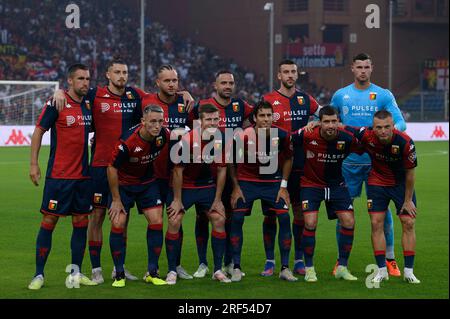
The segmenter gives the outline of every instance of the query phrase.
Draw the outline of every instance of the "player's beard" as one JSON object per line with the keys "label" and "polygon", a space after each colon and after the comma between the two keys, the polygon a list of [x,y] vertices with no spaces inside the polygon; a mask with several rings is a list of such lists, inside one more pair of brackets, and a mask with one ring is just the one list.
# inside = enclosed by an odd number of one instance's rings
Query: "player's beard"
{"label": "player's beard", "polygon": [[289,89],[287,90],[293,89],[291,88],[295,86],[295,82],[294,81],[292,85],[291,85],[286,81],[282,81],[282,85],[287,89]]}
{"label": "player's beard", "polygon": [[86,96],[88,91],[88,90],[87,86],[86,88],[74,89],[75,94],[79,96],[80,97]]}
{"label": "player's beard", "polygon": [[217,93],[219,97],[226,100],[230,99],[233,93],[233,91],[229,92],[231,93],[226,93],[223,91],[218,91]]}
{"label": "player's beard", "polygon": [[115,82],[111,81],[112,86],[114,86],[118,91],[119,89],[119,91],[124,89],[127,83],[127,81],[125,80],[121,82],[117,81]]}

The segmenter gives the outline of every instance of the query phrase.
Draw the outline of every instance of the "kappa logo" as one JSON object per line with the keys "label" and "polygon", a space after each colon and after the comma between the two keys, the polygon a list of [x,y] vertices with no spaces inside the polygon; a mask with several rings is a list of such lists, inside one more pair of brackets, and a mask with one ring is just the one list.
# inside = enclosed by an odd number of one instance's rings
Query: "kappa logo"
{"label": "kappa logo", "polygon": [[157,205],[161,205],[162,203],[162,202],[159,198],[156,202]]}
{"label": "kappa logo", "polygon": [[443,130],[442,126],[435,126],[435,128],[431,136],[431,138],[435,137],[436,138],[442,138],[447,137],[444,130]]}
{"label": "kappa logo", "polygon": [[346,93],[343,97],[343,99],[348,100],[346,99],[350,99],[350,96],[347,94]]}
{"label": "kappa logo", "polygon": [[410,151],[412,151],[414,149],[415,145],[413,144],[411,144],[409,150]]}
{"label": "kappa logo", "polygon": [[289,209],[287,205],[286,204],[282,207],[285,209]]}
{"label": "kappa logo", "polygon": [[17,131],[14,129],[13,128],[11,134],[8,139],[5,143],[5,145],[9,145],[9,143],[12,143],[14,145],[22,145],[26,144],[30,145],[30,143],[29,139],[25,136],[23,134],[21,130],[17,130]]}
{"label": "kappa logo", "polygon": [[318,145],[317,141],[313,140],[308,144],[313,145],[318,146]]}
{"label": "kappa logo", "polygon": [[106,94],[102,97],[109,98],[111,96],[108,94]]}
{"label": "kappa logo", "polygon": [[67,103],[66,106],[66,108],[71,108],[72,107],[71,104]]}
{"label": "kappa logo", "polygon": [[350,210],[354,209],[352,208],[354,207],[350,204],[348,208]]}
{"label": "kappa logo", "polygon": [[110,108],[110,105],[107,103],[101,103],[101,112],[103,113],[107,112]]}
{"label": "kappa logo", "polygon": [[371,142],[368,144],[372,147],[375,147],[375,144]]}
{"label": "kappa logo", "polygon": [[124,151],[123,145],[121,143],[118,147],[120,151]]}
{"label": "kappa logo", "polygon": [[282,103],[277,100],[275,100],[273,104],[274,106],[278,105],[282,105],[280,104]]}
{"label": "kappa logo", "polygon": [[142,151],[142,148],[138,147],[140,146],[137,146],[134,151],[134,152],[138,152]]}
{"label": "kappa logo", "polygon": [[75,117],[70,115],[71,116],[66,116],[66,120],[67,126],[70,126],[75,123],[76,120]]}

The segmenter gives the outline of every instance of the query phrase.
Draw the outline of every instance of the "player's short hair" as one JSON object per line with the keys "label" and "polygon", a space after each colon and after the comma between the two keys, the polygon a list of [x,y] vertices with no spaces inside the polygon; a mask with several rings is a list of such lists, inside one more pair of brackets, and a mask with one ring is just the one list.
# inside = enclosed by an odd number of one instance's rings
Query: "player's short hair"
{"label": "player's short hair", "polygon": [[127,65],[127,63],[122,58],[120,55],[114,55],[112,59],[107,63],[106,69],[108,70],[115,64]]}
{"label": "player's short hair", "polygon": [[164,113],[163,109],[159,106],[157,105],[153,105],[151,104],[144,107],[144,109],[143,114],[145,115],[149,114],[153,112],[160,113]]}
{"label": "player's short hair", "polygon": [[212,104],[205,104],[200,106],[198,110],[200,119],[203,118],[203,114],[206,113],[213,113],[218,111],[218,108]]}
{"label": "player's short hair", "polygon": [[389,111],[385,110],[381,110],[377,111],[374,115],[374,119],[375,118],[383,120],[387,118],[392,118],[392,115]]}
{"label": "player's short hair", "polygon": [[257,103],[257,104],[253,109],[253,116],[256,117],[258,113],[261,109],[270,109],[272,112],[273,114],[273,108],[271,104],[268,101],[262,100]]}
{"label": "player's short hair", "polygon": [[293,60],[287,59],[283,59],[285,60],[280,61],[278,65],[279,69],[280,69],[282,65],[296,65],[296,64]]}
{"label": "player's short hair", "polygon": [[170,71],[175,70],[176,72],[176,69],[170,64],[164,64],[160,66],[157,71],[157,74],[159,74],[164,71],[166,70]]}
{"label": "player's short hair", "polygon": [[319,111],[319,119],[322,120],[323,116],[326,115],[328,116],[337,115],[338,119],[339,118],[339,114],[336,108],[335,108],[330,105],[324,105]]}
{"label": "player's short hair", "polygon": [[218,71],[215,74],[215,79],[217,79],[220,75],[225,74],[230,74],[234,76],[233,72],[227,69],[222,69]]}
{"label": "player's short hair", "polygon": [[360,54],[355,55],[352,60],[354,63],[357,60],[365,61],[366,60],[370,60],[371,63],[372,61],[372,59],[370,55],[366,53],[358,53]]}
{"label": "player's short hair", "polygon": [[88,71],[89,69],[87,65],[80,63],[76,63],[71,65],[70,65],[67,70],[67,75],[68,77],[72,77],[75,72],[79,70],[86,70]]}

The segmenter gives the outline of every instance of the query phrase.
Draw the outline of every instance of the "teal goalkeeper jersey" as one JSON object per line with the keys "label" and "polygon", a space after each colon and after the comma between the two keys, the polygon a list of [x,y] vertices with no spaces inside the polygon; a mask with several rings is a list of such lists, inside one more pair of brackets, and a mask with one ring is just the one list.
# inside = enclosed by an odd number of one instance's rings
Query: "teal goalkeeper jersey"
{"label": "teal goalkeeper jersey", "polygon": [[[331,105],[338,109],[342,123],[346,125],[359,127],[364,126],[372,126],[374,114],[380,110],[388,110],[393,116],[393,120],[396,128],[401,131],[406,130],[406,124],[400,110],[392,93],[388,90],[371,83],[367,89],[363,90],[357,89],[353,83],[336,91],[331,100]],[[353,153],[345,159],[344,164],[371,165],[371,160],[367,153],[360,155]]]}

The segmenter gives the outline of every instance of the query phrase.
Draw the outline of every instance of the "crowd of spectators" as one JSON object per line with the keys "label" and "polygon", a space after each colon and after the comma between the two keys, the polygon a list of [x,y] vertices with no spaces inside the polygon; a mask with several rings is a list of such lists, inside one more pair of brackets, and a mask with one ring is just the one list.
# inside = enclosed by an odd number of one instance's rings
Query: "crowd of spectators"
{"label": "crowd of spectators", "polygon": [[[68,13],[64,12],[69,1],[55,1],[5,0],[0,3],[0,79],[17,80],[33,80],[60,81],[64,87],[65,71],[68,65],[76,61],[89,65],[93,71],[91,85],[105,84],[104,74],[107,62],[115,55],[119,55],[129,63],[129,84],[139,86],[140,62],[139,23],[139,11],[135,8],[126,6],[122,0],[100,0],[94,1],[80,0],[76,2],[81,12],[80,29],[68,29],[65,24]],[[237,85],[237,95],[253,103],[259,101],[263,93],[268,91],[267,82],[263,75],[238,65],[235,61],[221,57],[205,47],[195,43],[189,38],[182,38],[158,22],[146,19],[145,30],[146,55],[145,53],[146,77],[145,89],[153,92],[156,75],[156,68],[160,65],[168,63],[174,65],[179,74],[181,87],[189,91],[197,99],[211,96],[214,72],[220,69],[229,69],[234,72]],[[308,82],[302,89],[323,102],[330,98],[329,91]],[[5,113],[0,104],[0,114]]]}

